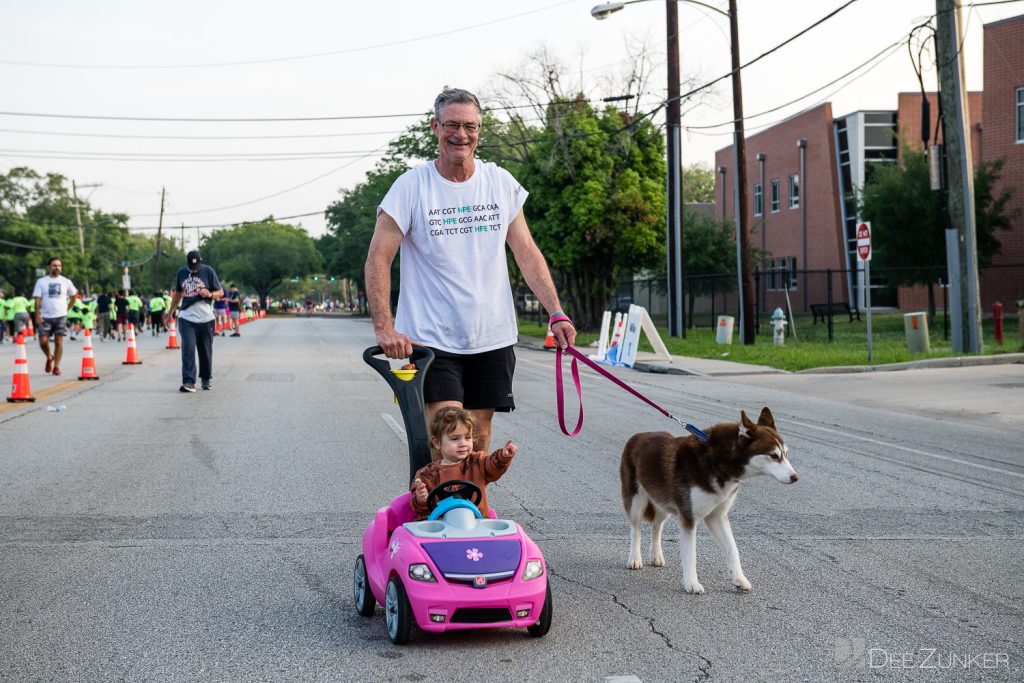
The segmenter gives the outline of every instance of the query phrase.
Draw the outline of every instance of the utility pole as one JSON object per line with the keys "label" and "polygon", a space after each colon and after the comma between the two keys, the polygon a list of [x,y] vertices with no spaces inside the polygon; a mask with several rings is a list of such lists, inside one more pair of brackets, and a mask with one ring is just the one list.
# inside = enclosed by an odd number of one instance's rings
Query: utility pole
{"label": "utility pole", "polygon": [[156,248],[152,287],[153,291],[158,290],[159,274],[159,268],[161,255],[162,233],[162,224],[165,206],[165,188],[162,187],[161,194],[161,202],[156,243]]}
{"label": "utility pole", "polygon": [[736,0],[729,0],[729,14],[731,39],[732,79],[734,117],[735,179],[736,212],[738,263],[740,286],[740,305],[741,319],[740,323],[741,343],[752,346],[755,342],[754,331],[754,318],[753,275],[750,260],[749,227],[748,223],[745,140],[739,46],[737,5]]}
{"label": "utility pole", "polygon": [[947,262],[952,301],[952,339],[954,352],[978,353],[982,350],[980,294],[977,261],[973,174],[968,126],[969,116],[966,90],[963,80],[962,26],[959,0],[936,0],[938,65],[941,88],[940,92],[948,194]]}
{"label": "utility pole", "polygon": [[668,301],[668,320],[670,336],[682,338],[686,336],[686,318],[684,286],[684,261],[685,257],[681,189],[681,125],[680,82],[678,8],[676,0],[666,0],[666,20],[668,63],[668,81],[666,119],[667,149],[667,189]]}
{"label": "utility pole", "polygon": [[[85,252],[84,241],[84,233],[80,210],[82,206],[78,201],[77,192],[78,187],[87,188],[97,188],[102,185],[98,183],[87,184],[80,186],[77,185],[74,179],[72,179],[73,201],[73,205],[76,215],[76,221],[79,238],[80,254],[84,256]],[[85,286],[85,292],[87,296],[91,296],[90,287],[90,283],[86,279]]]}

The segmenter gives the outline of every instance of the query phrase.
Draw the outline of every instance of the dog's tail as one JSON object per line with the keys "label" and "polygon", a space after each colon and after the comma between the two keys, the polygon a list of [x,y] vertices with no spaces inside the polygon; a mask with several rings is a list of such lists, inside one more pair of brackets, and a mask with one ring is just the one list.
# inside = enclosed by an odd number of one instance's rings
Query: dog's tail
{"label": "dog's tail", "polygon": [[620,480],[622,501],[627,515],[631,513],[632,501],[638,490],[636,467],[636,459],[634,453],[636,447],[635,443],[638,439],[639,435],[635,435],[629,439],[624,447],[620,464]]}

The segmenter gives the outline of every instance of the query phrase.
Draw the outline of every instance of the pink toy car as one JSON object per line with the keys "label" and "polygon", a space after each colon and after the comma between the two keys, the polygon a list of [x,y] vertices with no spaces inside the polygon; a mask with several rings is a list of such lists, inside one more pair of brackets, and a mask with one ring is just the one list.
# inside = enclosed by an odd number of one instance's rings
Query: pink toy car
{"label": "pink toy car", "polygon": [[431,490],[427,503],[432,512],[427,520],[415,522],[408,491],[394,499],[389,506],[379,509],[363,536],[363,553],[357,558],[354,571],[354,597],[357,610],[362,616],[372,616],[377,602],[384,606],[388,635],[395,645],[408,642],[414,622],[421,630],[434,632],[495,627],[525,627],[531,636],[543,637],[550,628],[552,612],[551,595],[544,558],[538,547],[515,521],[483,517],[476,506],[481,496],[479,488],[468,481],[450,481]]}

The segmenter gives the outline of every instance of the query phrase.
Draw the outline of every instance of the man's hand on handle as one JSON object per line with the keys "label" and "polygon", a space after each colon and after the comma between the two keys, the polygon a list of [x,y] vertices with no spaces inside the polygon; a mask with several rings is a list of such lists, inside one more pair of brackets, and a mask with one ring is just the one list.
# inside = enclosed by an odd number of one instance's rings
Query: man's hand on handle
{"label": "man's hand on handle", "polygon": [[406,336],[392,329],[388,330],[380,330],[376,331],[376,340],[385,356],[391,359],[400,359],[410,357],[413,351],[413,342]]}

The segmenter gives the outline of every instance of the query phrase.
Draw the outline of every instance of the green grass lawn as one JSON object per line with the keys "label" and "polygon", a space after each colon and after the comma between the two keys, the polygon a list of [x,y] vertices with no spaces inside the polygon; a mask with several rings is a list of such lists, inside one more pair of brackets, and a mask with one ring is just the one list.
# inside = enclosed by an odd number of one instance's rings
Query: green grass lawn
{"label": "green grass lawn", "polygon": [[[754,345],[740,346],[737,333],[731,345],[716,345],[714,329],[700,328],[688,330],[686,340],[669,337],[666,328],[659,325],[659,331],[670,353],[675,355],[724,360],[768,366],[793,371],[821,367],[868,364],[867,354],[866,315],[862,313],[860,322],[847,322],[847,316],[834,317],[833,341],[828,341],[826,324],[812,324],[812,315],[798,315],[796,321],[797,339],[787,334],[786,344],[781,347],[773,346],[770,327],[764,325]],[[943,325],[941,312],[929,327],[931,352],[910,354],[906,345],[903,314],[888,312],[872,314],[873,342],[872,365],[878,365],[931,358],[953,357],[951,341],[943,339]],[[1017,321],[1014,316],[1004,322],[1004,343],[1002,347],[995,344],[991,320],[983,322],[984,355],[1024,351],[1020,339]],[[539,325],[531,321],[520,321],[519,330],[520,335],[544,338],[547,325]],[[597,332],[582,331],[578,336],[576,346],[585,347],[598,338]],[[642,335],[640,351],[653,351]]]}

